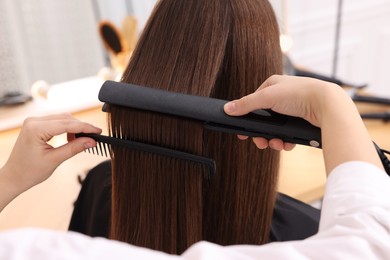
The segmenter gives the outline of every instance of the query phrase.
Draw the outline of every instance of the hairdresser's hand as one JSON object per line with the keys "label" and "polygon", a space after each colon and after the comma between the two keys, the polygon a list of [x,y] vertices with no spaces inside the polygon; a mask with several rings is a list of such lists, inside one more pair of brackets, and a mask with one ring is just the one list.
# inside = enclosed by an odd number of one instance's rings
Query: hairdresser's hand
{"label": "hairdresser's hand", "polygon": [[[328,174],[338,165],[345,162],[352,161],[364,161],[383,168],[371,139],[356,107],[351,99],[342,88],[334,84],[314,79],[309,78],[286,76],[279,76],[275,75],[266,80],[255,93],[251,94],[240,99],[226,104],[225,109],[226,113],[233,115],[242,115],[257,109],[271,109],[276,112],[287,115],[300,117],[321,128],[322,138],[322,146],[325,162],[326,170]],[[264,148],[268,146],[278,150],[286,149],[286,145],[280,140],[275,139],[268,142],[263,138],[255,138],[254,141],[259,148]]]}
{"label": "hairdresser's hand", "polygon": [[[50,177],[54,170],[64,161],[88,148],[96,146],[96,142],[92,139],[84,137],[75,139],[74,133],[84,132],[85,133],[101,133],[101,129],[80,121],[67,114],[61,114],[51,116],[31,118],[26,119],[10,156],[4,167],[0,169],[0,187],[6,187],[15,196]],[[68,143],[56,148],[54,148],[47,143],[51,138],[64,133],[68,133]]]}
{"label": "hairdresser's hand", "polygon": [[225,112],[231,115],[236,116],[245,114],[257,109],[270,109],[278,113],[293,116],[300,117],[308,121],[312,124],[319,127],[321,122],[318,118],[321,114],[321,99],[326,98],[326,94],[331,88],[336,89],[342,92],[341,88],[334,84],[319,80],[310,78],[290,76],[273,75],[266,80],[255,92],[240,99],[230,102],[225,105]]}
{"label": "hairdresser's hand", "polygon": [[[259,88],[256,92],[240,99],[230,102],[225,105],[225,112],[231,115],[242,115],[257,109],[271,109],[276,112],[287,115],[299,117],[303,118],[316,126],[320,126],[320,122],[318,118],[321,114],[321,107],[319,105],[321,97],[325,97],[321,91],[325,88],[334,88],[341,89],[340,87],[326,82],[308,78],[275,75],[267,79]],[[294,144],[286,143],[279,139],[273,139],[269,141],[263,138],[253,138],[254,141],[258,148],[264,149],[269,146],[276,150],[292,150],[295,146]],[[240,139],[246,139],[246,137],[241,136]]]}

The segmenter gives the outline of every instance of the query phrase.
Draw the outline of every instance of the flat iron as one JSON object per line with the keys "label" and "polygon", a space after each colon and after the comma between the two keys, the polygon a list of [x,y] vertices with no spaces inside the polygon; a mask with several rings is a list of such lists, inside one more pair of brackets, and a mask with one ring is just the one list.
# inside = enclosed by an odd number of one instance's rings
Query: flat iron
{"label": "flat iron", "polygon": [[99,100],[107,104],[115,105],[160,113],[202,121],[206,129],[255,137],[263,137],[269,140],[274,138],[278,138],[286,142],[321,148],[321,130],[303,119],[279,114],[269,110],[257,110],[243,116],[234,117],[226,114],[223,109],[224,105],[228,101],[219,99],[185,94],[124,83],[110,81],[106,81],[102,86],[99,93]]}

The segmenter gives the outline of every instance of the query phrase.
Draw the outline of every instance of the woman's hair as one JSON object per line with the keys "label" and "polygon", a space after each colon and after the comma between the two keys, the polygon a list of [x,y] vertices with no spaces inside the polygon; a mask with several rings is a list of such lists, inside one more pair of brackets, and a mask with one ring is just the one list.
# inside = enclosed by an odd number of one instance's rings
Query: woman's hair
{"label": "woman's hair", "polygon": [[[234,135],[205,130],[201,122],[115,106],[110,106],[110,128],[111,134],[138,141],[170,148],[212,158],[216,161],[216,173],[209,179],[207,169],[204,165],[160,155],[115,147],[112,154],[113,170],[111,238],[137,245],[171,253],[181,253],[196,241],[205,240],[223,245],[240,244],[262,244],[268,241],[276,192],[279,158],[279,153],[271,150],[259,150],[250,141],[241,141]],[[255,91],[262,82],[273,74],[282,74],[282,58],[279,43],[278,25],[271,6],[266,0],[159,0],[145,28],[123,77],[123,82],[184,93],[230,100],[236,99]]]}

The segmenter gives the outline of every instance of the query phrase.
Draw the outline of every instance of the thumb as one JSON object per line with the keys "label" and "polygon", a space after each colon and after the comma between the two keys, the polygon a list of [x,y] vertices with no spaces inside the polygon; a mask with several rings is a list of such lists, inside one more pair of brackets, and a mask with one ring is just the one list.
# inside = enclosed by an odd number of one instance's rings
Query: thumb
{"label": "thumb", "polygon": [[270,87],[276,84],[286,77],[284,76],[276,75],[272,75],[266,80],[262,83],[258,90],[253,93],[243,97],[240,99],[229,102],[224,105],[224,110],[228,115],[237,116],[243,115],[248,113],[257,109],[267,109],[271,108],[275,105],[272,92]]}
{"label": "thumb", "polygon": [[264,90],[260,90],[258,91],[253,93],[236,100],[229,102],[224,105],[224,110],[228,115],[237,116],[243,115],[248,113],[257,109],[265,109],[270,108],[270,104],[268,104],[267,99],[263,97],[263,94]]}
{"label": "thumb", "polygon": [[60,164],[66,160],[89,148],[95,147],[96,145],[96,141],[90,138],[82,137],[75,139],[68,143],[54,149],[51,153],[51,157],[50,159],[54,162],[59,165]]}

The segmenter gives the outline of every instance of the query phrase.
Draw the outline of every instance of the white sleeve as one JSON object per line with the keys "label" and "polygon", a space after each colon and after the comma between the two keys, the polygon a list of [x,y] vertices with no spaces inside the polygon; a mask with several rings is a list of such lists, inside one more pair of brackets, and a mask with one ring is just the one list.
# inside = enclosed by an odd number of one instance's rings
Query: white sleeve
{"label": "white sleeve", "polygon": [[337,166],[328,177],[322,208],[319,233],[307,239],[301,241],[273,243],[261,246],[245,246],[241,245],[226,247],[222,247],[203,242],[203,244],[195,244],[183,254],[191,259],[208,259],[208,252],[211,252],[210,259],[218,259],[218,257],[225,259],[332,259],[390,259],[390,179],[384,171],[371,164],[363,162],[350,162]]}
{"label": "white sleeve", "polygon": [[273,243],[261,246],[238,245],[225,247],[206,242],[200,242],[193,245],[181,256],[174,256],[154,251],[100,238],[92,238],[71,232],[63,232],[32,229],[24,229],[4,232],[0,233],[0,259],[37,259],[41,260],[50,259],[146,259],[298,259],[385,259],[390,257],[390,178],[382,171],[373,165],[362,162],[349,162],[339,166],[330,174],[324,198],[319,233],[305,240],[299,241]]}

